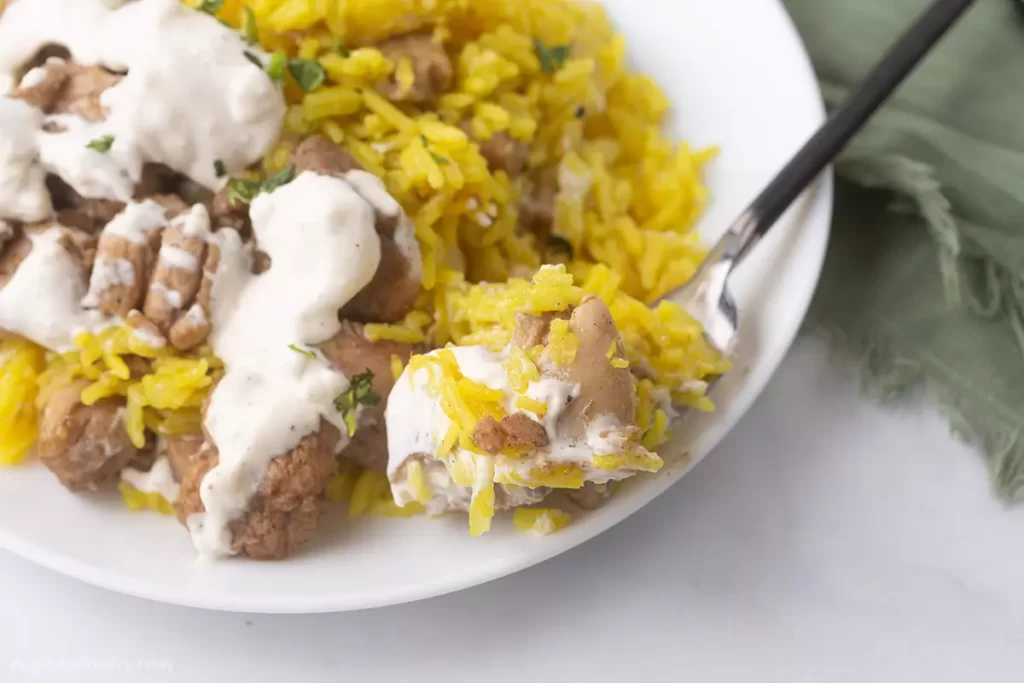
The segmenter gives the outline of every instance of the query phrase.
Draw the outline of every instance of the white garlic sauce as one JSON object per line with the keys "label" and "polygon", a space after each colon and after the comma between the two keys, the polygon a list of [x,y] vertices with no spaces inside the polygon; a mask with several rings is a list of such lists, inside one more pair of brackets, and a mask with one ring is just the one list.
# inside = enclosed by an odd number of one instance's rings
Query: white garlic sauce
{"label": "white garlic sauce", "polygon": [[[42,180],[45,172],[55,172],[83,196],[129,201],[146,162],[163,164],[214,191],[225,183],[214,168],[220,161],[228,172],[237,172],[261,158],[277,138],[286,107],[279,86],[245,56],[247,51],[261,61],[267,57],[213,17],[172,0],[14,0],[0,18],[0,94],[12,90],[19,70],[47,44],[66,46],[76,64],[101,66],[126,75],[100,96],[107,120],[93,123],[71,115],[48,117],[22,103],[0,98],[0,217],[29,221],[45,219],[51,210]],[[88,148],[88,142],[110,135],[114,142],[105,153]],[[26,75],[29,85],[42,76],[33,70]],[[48,122],[63,130],[47,133],[42,126]]]}
{"label": "white garlic sauce", "polygon": [[328,340],[340,331],[337,311],[370,282],[380,261],[380,240],[375,231],[375,210],[345,180],[306,172],[270,194],[259,195],[250,205],[253,230],[261,249],[271,257],[272,267],[260,275],[251,274],[251,253],[231,230],[220,230],[215,236],[222,253],[212,292],[213,348],[227,369],[212,395],[204,423],[219,454],[218,464],[204,477],[199,492],[206,511],[188,517],[187,525],[200,555],[217,558],[231,554],[230,522],[243,515],[271,460],[295,447],[301,439],[317,431],[324,419],[343,432],[339,450],[348,444],[342,416],[334,407],[334,399],[348,388],[348,379],[319,356],[312,359],[289,348],[289,344],[307,348]]}
{"label": "white garlic sauce", "polygon": [[63,246],[68,233],[65,228],[55,224],[43,232],[30,235],[32,249],[17,269],[6,286],[0,289],[0,328],[21,336],[53,351],[66,351],[73,348],[73,338],[78,332],[104,327],[104,317],[99,313],[85,309],[81,302],[86,293],[86,276],[82,263]]}
{"label": "white garlic sauce", "polygon": [[170,503],[174,503],[180,496],[180,486],[175,478],[169,461],[166,455],[161,454],[154,462],[149,471],[142,471],[132,468],[126,468],[121,473],[121,480],[126,482],[141,493],[157,493]]}
{"label": "white garlic sauce", "polygon": [[42,125],[43,114],[23,101],[0,97],[0,218],[29,222],[44,220],[53,213],[51,199],[45,184],[45,172],[37,163],[38,149],[33,137]]}
{"label": "white garlic sauce", "polygon": [[163,244],[159,252],[159,260],[169,267],[189,272],[194,272],[198,267],[198,263],[196,257],[184,249],[178,246],[169,244]]}
{"label": "white garlic sauce", "polygon": [[134,265],[128,259],[99,257],[94,264],[90,279],[90,288],[94,291],[102,291],[115,286],[132,286],[135,282]]}

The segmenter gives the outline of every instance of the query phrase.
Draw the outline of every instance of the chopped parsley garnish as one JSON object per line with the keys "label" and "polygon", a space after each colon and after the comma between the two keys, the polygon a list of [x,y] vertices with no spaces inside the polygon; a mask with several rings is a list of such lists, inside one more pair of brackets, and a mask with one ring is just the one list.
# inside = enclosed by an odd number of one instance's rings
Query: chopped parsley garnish
{"label": "chopped parsley garnish", "polygon": [[288,61],[288,68],[289,72],[299,85],[306,92],[313,92],[319,89],[324,83],[326,79],[326,73],[322,65],[317,60],[313,59],[295,58]]}
{"label": "chopped parsley garnish", "polygon": [[294,344],[289,344],[288,348],[293,351],[310,359],[316,359],[317,357],[315,353],[307,349],[301,348]]}
{"label": "chopped parsley garnish", "polygon": [[270,57],[265,69],[269,77],[274,80],[279,81],[283,80],[285,71],[287,64],[287,59],[285,53],[279,50],[274,52]]}
{"label": "chopped parsley garnish", "polygon": [[280,187],[292,181],[295,176],[295,167],[289,164],[276,174],[265,180],[260,187],[260,191],[266,193],[271,193]]}
{"label": "chopped parsley garnish", "polygon": [[443,156],[440,155],[429,149],[428,141],[425,135],[421,134],[419,135],[421,143],[427,150],[435,162],[439,165],[443,166],[449,164],[449,160]]}
{"label": "chopped parsley garnish", "polygon": [[350,57],[350,51],[345,47],[343,43],[339,37],[335,36],[333,39],[333,46],[336,53],[345,58]]}
{"label": "chopped parsley garnish", "polygon": [[254,64],[258,68],[262,70],[264,66],[261,60],[253,53],[248,51],[244,51],[243,54],[247,60]]}
{"label": "chopped parsley garnish", "polygon": [[534,39],[534,48],[540,62],[541,69],[546,73],[552,74],[560,69],[568,58],[570,53],[571,45],[559,45],[546,47],[540,39]]}
{"label": "chopped parsley garnish", "polygon": [[556,235],[551,235],[548,239],[548,247],[550,250],[563,252],[567,254],[570,261],[574,259],[574,249],[571,243],[563,237]]}
{"label": "chopped parsley garnish", "polygon": [[243,34],[246,41],[249,45],[255,45],[259,43],[259,33],[255,15],[250,7],[246,6],[243,9]]}
{"label": "chopped parsley garnish", "polygon": [[113,135],[104,135],[89,142],[86,146],[88,148],[101,153],[107,153],[111,148],[115,139]]}
{"label": "chopped parsley garnish", "polygon": [[228,181],[227,186],[228,195],[229,199],[232,204],[248,204],[260,193],[260,184],[254,181],[243,178],[233,178]]}
{"label": "chopped parsley garnish", "polygon": [[214,169],[216,177],[220,178],[226,175],[227,173],[226,167],[223,161],[219,159],[214,161]]}
{"label": "chopped parsley garnish", "polygon": [[368,369],[364,372],[351,377],[348,390],[335,398],[334,402],[335,408],[342,414],[350,436],[354,435],[357,425],[357,410],[359,405],[365,405],[369,406],[376,405],[380,402],[380,396],[372,391],[373,372]]}
{"label": "chopped parsley garnish", "polygon": [[276,174],[266,179],[261,183],[244,178],[231,178],[227,184],[228,195],[232,204],[250,204],[255,197],[262,193],[270,193],[294,179],[295,173],[295,166],[289,165]]}
{"label": "chopped parsley garnish", "polygon": [[220,11],[224,4],[225,0],[202,0],[197,9],[212,15]]}

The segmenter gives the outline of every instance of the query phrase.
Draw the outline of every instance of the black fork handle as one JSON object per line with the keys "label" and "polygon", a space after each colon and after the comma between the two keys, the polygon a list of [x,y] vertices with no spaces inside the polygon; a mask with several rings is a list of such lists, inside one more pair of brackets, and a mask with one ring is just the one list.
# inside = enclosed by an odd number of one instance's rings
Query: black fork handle
{"label": "black fork handle", "polygon": [[905,78],[972,4],[974,0],[936,0],[890,49],[859,86],[753,201],[744,214],[747,220],[747,235],[737,259],[741,258],[768,230],[800,194],[835,157],[875,111],[882,105]]}

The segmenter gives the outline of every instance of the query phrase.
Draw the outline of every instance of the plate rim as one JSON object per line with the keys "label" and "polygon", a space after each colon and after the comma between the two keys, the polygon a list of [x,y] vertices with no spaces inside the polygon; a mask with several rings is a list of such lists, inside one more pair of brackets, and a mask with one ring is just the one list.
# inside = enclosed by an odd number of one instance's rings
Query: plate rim
{"label": "plate rim", "polygon": [[[159,603],[215,611],[258,614],[314,614],[364,610],[397,605],[433,598],[491,582],[547,561],[592,539],[630,517],[676,484],[717,448],[722,438],[733,430],[761,394],[793,344],[800,329],[800,324],[794,326],[774,349],[767,363],[772,367],[760,383],[736,398],[733,421],[714,438],[699,457],[678,471],[645,485],[643,494],[636,496],[615,515],[592,525],[587,534],[495,568],[482,569],[470,580],[438,581],[427,586],[404,586],[369,599],[357,600],[345,594],[308,597],[264,595],[241,597],[229,594],[222,596],[200,593],[196,599],[186,589],[169,587],[127,574],[123,574],[47,548],[0,527],[0,547],[18,557],[60,575],[106,590]],[[814,254],[813,271],[809,268],[807,279],[812,284],[803,290],[801,300],[790,302],[801,321],[805,318],[822,272],[831,231],[834,181],[833,172],[829,166],[795,204],[803,207],[799,223],[803,230],[811,226],[822,233],[820,249]],[[776,0],[785,28],[803,56],[804,80],[810,83],[816,95],[818,123],[824,122],[826,114],[820,88],[805,45],[785,7]]]}

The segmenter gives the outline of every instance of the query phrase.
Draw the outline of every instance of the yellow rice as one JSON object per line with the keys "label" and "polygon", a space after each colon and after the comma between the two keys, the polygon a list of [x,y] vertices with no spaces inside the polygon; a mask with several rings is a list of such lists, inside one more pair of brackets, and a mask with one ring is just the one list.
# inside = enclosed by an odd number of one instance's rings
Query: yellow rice
{"label": "yellow rice", "polygon": [[[496,349],[507,344],[515,311],[563,310],[589,291],[607,302],[624,339],[625,359],[609,354],[611,364],[645,368],[645,379],[636,380],[639,421],[647,448],[654,448],[669,438],[667,414],[659,407],[658,392],[701,410],[712,406],[693,381],[728,369],[705,345],[698,326],[675,304],[647,305],[691,276],[704,253],[692,227],[709,199],[700,174],[716,153],[670,142],[659,129],[670,104],[652,79],[626,68],[624,38],[614,33],[601,6],[572,0],[225,0],[217,17],[240,27],[245,6],[253,12],[263,48],[321,61],[328,78],[323,89],[306,94],[291,81],[285,87],[289,106],[281,138],[263,160],[263,173],[280,171],[300,138],[316,131],[345,147],[364,168],[380,176],[411,217],[423,255],[424,281],[416,309],[398,325],[367,325],[368,338],[444,345],[481,343]],[[77,340],[78,352],[48,355],[25,341],[0,342],[0,464],[19,462],[35,440],[38,417],[31,407],[39,395],[81,375],[93,380],[82,399],[125,396],[131,439],[140,444],[146,429],[162,434],[193,433],[199,429],[198,406],[219,366],[207,351],[182,359],[140,349],[130,334],[120,330]],[[456,72],[455,86],[430,109],[390,103],[375,91],[373,83],[392,76],[404,88],[415,78],[409,62],[388,60],[373,43],[412,30],[425,30],[446,47]],[[330,498],[350,501],[350,514],[393,513],[382,478],[346,464],[332,484]],[[519,205],[542,173],[559,176],[551,244],[517,230]],[[517,176],[490,171],[478,148],[457,124],[465,119],[477,138],[503,131],[531,147],[526,171]],[[470,384],[461,383],[451,408],[466,416],[494,411],[493,401]],[[508,370],[517,392],[536,376],[536,351],[513,353]],[[570,48],[560,68],[546,74],[536,46]],[[478,492],[481,506],[487,505],[483,473],[463,463],[458,479]],[[572,335],[558,329],[551,353],[556,361],[569,362],[574,352]],[[151,370],[142,378],[125,378],[124,354],[151,358]],[[471,441],[455,431],[444,439],[443,449]],[[565,270],[537,272],[542,263],[565,263]],[[392,359],[392,372],[401,373],[401,360]],[[566,483],[575,483],[576,473],[564,473]],[[474,531],[490,524],[477,517]]]}
{"label": "yellow rice", "polygon": [[567,512],[554,508],[519,508],[513,512],[513,524],[518,531],[540,535],[548,535],[562,529],[570,523],[571,517]]}

